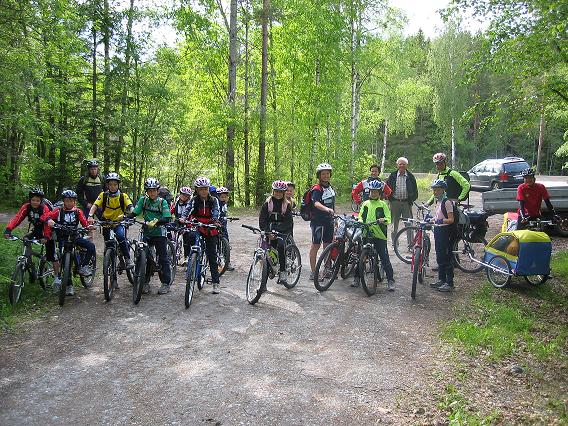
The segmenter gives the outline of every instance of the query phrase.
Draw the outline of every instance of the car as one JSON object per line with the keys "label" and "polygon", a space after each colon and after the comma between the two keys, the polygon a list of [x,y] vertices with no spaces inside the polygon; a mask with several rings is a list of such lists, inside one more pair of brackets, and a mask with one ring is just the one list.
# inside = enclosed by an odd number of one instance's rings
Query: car
{"label": "car", "polygon": [[473,190],[491,190],[505,188],[516,188],[520,184],[524,182],[520,172],[531,167],[523,158],[517,157],[507,157],[500,159],[488,159],[481,162],[476,165],[468,171],[470,178],[470,183]]}

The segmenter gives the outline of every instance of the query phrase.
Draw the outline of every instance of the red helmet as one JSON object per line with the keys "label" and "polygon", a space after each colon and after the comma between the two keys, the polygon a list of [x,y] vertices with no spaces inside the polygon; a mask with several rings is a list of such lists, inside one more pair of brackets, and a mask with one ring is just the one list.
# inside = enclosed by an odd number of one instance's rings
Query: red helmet
{"label": "red helmet", "polygon": [[433,155],[432,159],[434,163],[440,163],[446,161],[447,156],[443,153],[437,153]]}
{"label": "red helmet", "polygon": [[282,191],[286,191],[288,187],[288,183],[286,181],[278,180],[277,180],[272,183],[272,189],[275,190]]}

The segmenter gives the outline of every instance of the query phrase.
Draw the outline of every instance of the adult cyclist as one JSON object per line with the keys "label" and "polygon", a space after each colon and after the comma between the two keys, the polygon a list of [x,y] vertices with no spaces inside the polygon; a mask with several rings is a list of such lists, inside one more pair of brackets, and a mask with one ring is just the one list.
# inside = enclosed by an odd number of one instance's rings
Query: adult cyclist
{"label": "adult cyclist", "polygon": [[[358,205],[365,201],[369,199],[370,187],[370,183],[374,181],[381,181],[380,174],[380,167],[376,164],[374,164],[369,167],[370,175],[367,179],[363,180],[356,185],[352,190],[352,198]],[[388,199],[392,193],[392,189],[385,183],[382,193],[381,199]]]}
{"label": "adult cyclist", "polygon": [[519,219],[517,222],[517,230],[526,229],[528,221],[539,219],[542,215],[540,208],[543,200],[554,217],[556,217],[556,213],[552,204],[546,187],[540,183],[536,183],[535,172],[530,168],[522,171],[524,183],[518,186],[517,191],[517,200],[519,203],[519,211],[518,209]]}
{"label": "adult cyclist", "polygon": [[[437,179],[441,179],[445,181],[447,185],[446,194],[447,198],[455,202],[461,202],[468,198],[470,188],[470,184],[466,178],[462,176],[459,172],[448,167],[446,162],[448,157],[443,153],[437,153],[433,155],[433,161],[438,172]],[[428,201],[428,205],[432,205],[436,199],[432,196]]]}

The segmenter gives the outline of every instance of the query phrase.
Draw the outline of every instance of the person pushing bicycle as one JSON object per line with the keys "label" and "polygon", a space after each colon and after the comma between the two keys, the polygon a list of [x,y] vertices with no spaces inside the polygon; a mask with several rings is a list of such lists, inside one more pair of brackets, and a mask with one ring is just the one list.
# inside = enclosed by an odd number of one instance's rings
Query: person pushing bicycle
{"label": "person pushing bicycle", "polygon": [[536,183],[535,173],[532,168],[521,171],[525,183],[518,186],[516,199],[519,203],[519,208],[518,210],[519,218],[517,222],[517,230],[521,230],[526,228],[529,221],[538,219],[542,217],[541,206],[543,200],[547,207],[552,214],[553,218],[556,218],[556,213],[552,204],[546,187],[540,183]]}

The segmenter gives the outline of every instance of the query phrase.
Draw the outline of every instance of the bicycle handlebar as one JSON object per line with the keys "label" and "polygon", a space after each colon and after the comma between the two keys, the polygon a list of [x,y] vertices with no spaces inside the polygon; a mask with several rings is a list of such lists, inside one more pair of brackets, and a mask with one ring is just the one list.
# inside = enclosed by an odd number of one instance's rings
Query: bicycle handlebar
{"label": "bicycle handlebar", "polygon": [[10,241],[21,241],[24,243],[30,243],[40,245],[44,244],[39,240],[34,238],[30,239],[24,237],[24,239],[14,235],[9,238]]}
{"label": "bicycle handlebar", "polygon": [[124,219],[120,221],[104,220],[100,220],[93,223],[93,225],[102,227],[113,228],[119,225],[121,225],[127,227],[132,226],[136,221],[133,219],[124,218],[126,219]]}
{"label": "bicycle handlebar", "polygon": [[248,225],[244,224],[240,225],[244,228],[251,230],[254,234],[259,234],[263,236],[268,235],[273,235],[279,237],[283,237],[287,236],[287,234],[276,231],[263,231],[258,228]]}
{"label": "bicycle handlebar", "polygon": [[87,234],[93,228],[78,228],[75,226],[57,224],[57,223],[53,225],[53,229],[58,229],[68,233]]}

